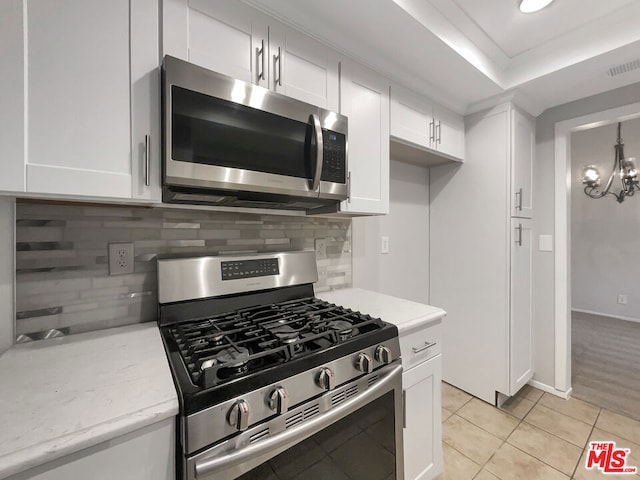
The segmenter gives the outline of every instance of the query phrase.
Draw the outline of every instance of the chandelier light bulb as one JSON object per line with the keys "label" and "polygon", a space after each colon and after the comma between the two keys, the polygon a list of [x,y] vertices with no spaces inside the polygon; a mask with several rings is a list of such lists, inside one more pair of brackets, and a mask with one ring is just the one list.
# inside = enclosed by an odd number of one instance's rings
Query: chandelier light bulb
{"label": "chandelier light bulb", "polygon": [[599,185],[600,177],[599,171],[595,165],[589,165],[584,168],[583,173],[583,178],[582,183],[589,186],[595,186]]}
{"label": "chandelier light bulb", "polygon": [[522,0],[519,7],[521,12],[526,13],[533,13],[538,11],[544,8],[550,4],[554,0]]}
{"label": "chandelier light bulb", "polygon": [[621,171],[622,178],[628,179],[632,179],[637,177],[636,159],[633,157],[628,157],[624,159],[622,166],[622,173]]}

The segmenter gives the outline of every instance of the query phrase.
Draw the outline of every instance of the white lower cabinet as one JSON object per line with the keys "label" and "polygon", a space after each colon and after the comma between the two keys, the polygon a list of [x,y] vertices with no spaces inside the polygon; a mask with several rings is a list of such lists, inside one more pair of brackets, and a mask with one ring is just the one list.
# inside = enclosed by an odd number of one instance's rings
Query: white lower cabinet
{"label": "white lower cabinet", "polygon": [[405,480],[430,480],[442,471],[442,453],[441,396],[441,372],[442,364],[441,355],[436,356],[408,370],[403,373],[404,406],[405,410],[405,426],[403,432]]}
{"label": "white lower cabinet", "polygon": [[171,417],[155,424],[86,449],[8,478],[7,480],[60,480],[81,479],[104,480],[126,479],[145,480],[175,480],[175,418]]}

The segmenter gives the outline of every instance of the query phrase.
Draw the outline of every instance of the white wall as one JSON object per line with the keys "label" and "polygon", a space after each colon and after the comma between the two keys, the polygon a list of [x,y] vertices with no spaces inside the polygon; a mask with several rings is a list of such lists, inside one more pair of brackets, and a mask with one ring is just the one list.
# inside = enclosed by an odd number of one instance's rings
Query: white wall
{"label": "white wall", "polygon": [[14,335],[13,331],[14,327],[14,278],[15,274],[14,265],[14,257],[15,245],[14,234],[15,222],[14,218],[15,204],[14,200],[2,197],[0,197],[0,354],[12,345]]}
{"label": "white wall", "polygon": [[[640,251],[640,197],[627,198],[621,205],[611,196],[600,199],[592,199],[583,193],[581,180],[583,166],[593,164],[597,166],[602,176],[603,186],[611,170],[614,156],[614,144],[617,137],[617,123],[609,125],[572,133],[571,140],[572,185],[571,206],[571,264],[572,308],[607,315],[640,320]],[[622,131],[625,155],[640,158],[640,118],[623,122]],[[618,294],[628,295],[628,304],[622,305],[617,303]],[[617,175],[610,191],[619,192],[621,188]]]}
{"label": "white wall", "polygon": [[[554,192],[555,181],[554,174],[554,149],[555,123],[637,102],[640,97],[640,83],[631,85],[548,109],[536,119],[536,162],[534,170],[534,198],[535,202],[534,223],[534,238],[541,234],[553,234],[555,213]],[[550,386],[555,386],[555,293],[553,253],[534,251],[533,291],[536,359],[535,380]]]}
{"label": "white wall", "polygon": [[[353,286],[428,304],[429,299],[429,169],[396,161],[390,161],[390,214],[383,216],[354,218],[352,226],[353,250]],[[389,236],[389,254],[380,254],[380,236]]]}

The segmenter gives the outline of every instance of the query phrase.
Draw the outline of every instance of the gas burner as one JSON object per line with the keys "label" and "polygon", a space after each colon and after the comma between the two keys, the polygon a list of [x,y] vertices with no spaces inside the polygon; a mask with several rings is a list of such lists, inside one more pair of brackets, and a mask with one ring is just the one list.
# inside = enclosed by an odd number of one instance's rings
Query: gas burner
{"label": "gas burner", "polygon": [[292,327],[288,325],[281,325],[271,328],[271,332],[279,339],[282,344],[288,344],[293,343],[299,340],[300,336],[299,332]]}
{"label": "gas burner", "polygon": [[210,336],[207,338],[208,342],[208,346],[219,346],[223,344],[224,342],[224,336],[223,332],[218,334],[214,334]]}
{"label": "gas burner", "polygon": [[328,323],[328,328],[337,331],[339,337],[341,341],[343,341],[354,336],[358,335],[359,332],[357,328],[353,327],[352,323],[344,320],[335,320]]}

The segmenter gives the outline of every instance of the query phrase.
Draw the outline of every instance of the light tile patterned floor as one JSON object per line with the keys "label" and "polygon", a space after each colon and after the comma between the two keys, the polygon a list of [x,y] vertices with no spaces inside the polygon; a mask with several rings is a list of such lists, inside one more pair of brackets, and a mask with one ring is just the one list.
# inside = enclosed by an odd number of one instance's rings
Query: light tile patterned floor
{"label": "light tile patterned floor", "polygon": [[544,480],[639,479],[640,475],[605,475],[596,470],[588,471],[584,468],[586,448],[590,440],[614,440],[617,446],[631,449],[627,465],[640,467],[640,422],[576,399],[564,400],[527,385],[500,409],[494,407],[462,391],[443,382],[442,397],[443,447],[445,470],[436,480]]}

